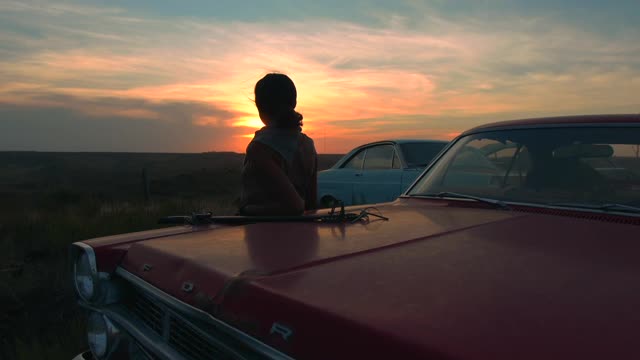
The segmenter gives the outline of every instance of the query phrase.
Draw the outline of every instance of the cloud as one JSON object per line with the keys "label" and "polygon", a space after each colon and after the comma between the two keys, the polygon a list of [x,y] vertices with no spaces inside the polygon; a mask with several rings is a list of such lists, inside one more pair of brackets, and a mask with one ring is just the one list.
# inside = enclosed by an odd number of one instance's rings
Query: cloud
{"label": "cloud", "polygon": [[47,16],[73,15],[86,16],[98,16],[118,14],[125,11],[120,8],[86,5],[80,3],[41,1],[19,1],[5,0],[0,5],[0,10],[19,14],[22,13],[35,14]]}
{"label": "cloud", "polygon": [[[290,74],[298,86],[300,112],[304,113],[306,133],[336,139],[331,151],[345,151],[363,141],[386,135],[416,135],[442,138],[484,121],[498,120],[519,115],[530,116],[606,112],[639,111],[636,93],[640,93],[640,28],[622,26],[614,34],[558,20],[537,11],[535,17],[526,17],[484,6],[475,6],[473,11],[445,11],[448,2],[409,2],[388,12],[375,7],[362,10],[377,21],[367,24],[316,16],[302,16],[280,21],[230,21],[220,17],[205,19],[196,17],[154,16],[119,8],[71,4],[7,2],[0,5],[0,41],[0,101],[17,107],[56,108],[94,118],[109,117],[163,123],[176,116],[189,120],[189,127],[226,127],[230,133],[249,135],[260,125],[252,98],[253,85],[264,73],[275,70]],[[242,152],[244,143],[237,141],[229,149]],[[69,102],[59,101],[58,96],[74,100]]]}
{"label": "cloud", "polygon": [[195,102],[150,102],[144,99],[97,98],[84,99],[66,95],[32,95],[33,103],[19,104],[0,103],[0,143],[3,150],[80,151],[181,152],[219,151],[238,148],[244,140],[239,137],[244,133],[241,129],[230,127],[228,121],[234,116],[227,111],[215,108],[208,104]]}

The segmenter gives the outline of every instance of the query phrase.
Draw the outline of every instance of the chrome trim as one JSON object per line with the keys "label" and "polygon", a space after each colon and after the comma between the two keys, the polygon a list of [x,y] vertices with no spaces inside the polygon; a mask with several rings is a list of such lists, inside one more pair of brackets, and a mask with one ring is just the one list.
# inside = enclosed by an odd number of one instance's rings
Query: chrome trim
{"label": "chrome trim", "polygon": [[[70,251],[71,257],[71,273],[73,286],[77,296],[84,301],[89,303],[105,305],[117,302],[121,297],[121,288],[118,283],[113,281],[112,274],[105,272],[98,272],[97,265],[97,260],[94,249],[89,245],[82,242],[71,243]],[[88,256],[90,269],[94,283],[94,295],[89,299],[84,298],[80,293],[78,289],[75,277],[75,270],[77,259],[83,251]]]}
{"label": "chrome trim", "polygon": [[253,350],[263,355],[273,359],[294,360],[291,357],[267,345],[239,330],[214,317],[208,313],[196,308],[177,299],[150,284],[119,266],[116,270],[116,274],[128,281],[133,285],[151,294],[179,313],[202,320],[240,341]]}
{"label": "chrome trim", "polygon": [[[394,142],[392,145],[394,150],[394,154],[395,156],[396,154],[400,161],[400,168],[397,170],[405,170],[409,168],[399,145],[399,144]],[[394,169],[392,168],[392,170],[396,170]]]}
{"label": "chrome trim", "polygon": [[89,310],[99,313],[108,318],[137,342],[154,353],[154,355],[164,360],[188,360],[179,353],[165,343],[162,338],[146,328],[144,324],[136,320],[130,316],[123,316],[127,313],[117,305],[101,308],[96,307],[90,304],[83,302],[79,302],[79,305]]}
{"label": "chrome trim", "polygon": [[101,280],[107,281],[111,280],[111,274],[104,272],[99,272],[98,274],[98,278]]}
{"label": "chrome trim", "polygon": [[103,313],[99,311],[93,311],[89,316],[94,315],[101,317],[105,325],[106,343],[105,355],[101,357],[95,356],[92,352],[91,346],[89,343],[90,351],[93,357],[92,359],[104,360],[109,359],[113,356],[113,354],[123,341],[124,335],[120,329],[108,316]]}
{"label": "chrome trim", "polygon": [[[77,296],[88,302],[93,302],[99,297],[100,287],[99,281],[100,277],[97,270],[97,263],[94,249],[90,246],[82,242],[76,242],[71,244],[72,275],[72,279]],[[89,299],[86,298],[80,293],[76,279],[76,272],[77,260],[81,254],[81,252],[87,254],[89,262],[91,274],[94,284],[94,291],[93,296]]]}
{"label": "chrome trim", "polygon": [[97,265],[95,253],[94,249],[90,246],[85,243],[81,242],[76,242],[71,244],[74,246],[78,247],[85,252],[89,254],[89,260],[92,272],[96,274],[97,274]]}
{"label": "chrome trim", "polygon": [[[234,348],[215,336],[210,334],[206,329],[202,329],[186,317],[180,314],[160,300],[157,296],[150,295],[143,290],[140,290],[136,297],[143,297],[146,302],[150,302],[161,312],[159,324],[160,329],[152,329],[156,334],[160,335],[165,342],[174,349],[179,349],[174,346],[181,346],[180,342],[175,338],[172,344],[172,335],[176,335],[182,330],[187,330],[200,336],[207,344],[225,352],[229,355],[232,355],[234,359],[245,360],[249,359]],[[136,312],[130,306],[128,309],[129,313]],[[178,328],[173,328],[177,323],[181,323]],[[139,319],[149,325],[143,318]],[[137,306],[134,303],[133,307]]]}
{"label": "chrome trim", "polygon": [[86,351],[84,352],[79,354],[72,359],[73,360],[93,360],[94,358],[90,351]]}
{"label": "chrome trim", "polygon": [[105,322],[106,327],[107,331],[106,330],[107,338],[107,358],[109,358],[113,353],[120,345],[121,341],[122,343],[123,336],[122,332],[119,327],[115,325],[113,321],[107,316],[105,314],[101,314]]}
{"label": "chrome trim", "polygon": [[[134,354],[138,351],[145,359],[150,360],[154,360],[154,357],[155,358],[153,354],[149,352],[149,350],[145,348],[138,343],[132,340],[129,344],[129,355]],[[134,359],[138,359],[140,358],[136,358]]]}

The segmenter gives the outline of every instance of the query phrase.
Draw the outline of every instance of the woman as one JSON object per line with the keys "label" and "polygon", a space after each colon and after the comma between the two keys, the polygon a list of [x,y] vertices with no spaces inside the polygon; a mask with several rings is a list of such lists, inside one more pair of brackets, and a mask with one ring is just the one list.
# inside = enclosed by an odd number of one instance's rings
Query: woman
{"label": "woman", "polygon": [[317,183],[317,153],[312,139],[302,133],[302,115],[295,111],[297,103],[297,92],[293,82],[287,75],[271,72],[258,81],[255,86],[255,102],[261,119],[265,126],[256,132],[254,138],[248,145],[242,173],[242,188],[239,215],[300,215],[306,210],[316,209]]}

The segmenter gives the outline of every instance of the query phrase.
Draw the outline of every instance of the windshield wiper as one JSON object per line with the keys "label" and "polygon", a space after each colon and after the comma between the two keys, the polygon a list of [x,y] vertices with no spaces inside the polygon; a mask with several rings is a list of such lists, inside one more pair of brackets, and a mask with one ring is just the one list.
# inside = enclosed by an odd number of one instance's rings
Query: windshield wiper
{"label": "windshield wiper", "polygon": [[507,210],[511,209],[507,204],[500,200],[488,198],[479,197],[472,195],[453,192],[441,192],[437,193],[425,194],[419,196],[431,197],[444,198],[446,197],[451,198],[468,199],[492,205],[495,207]]}
{"label": "windshield wiper", "polygon": [[596,204],[569,203],[551,203],[550,206],[566,207],[570,207],[584,209],[606,211],[618,211],[636,213],[640,213],[640,207],[638,207],[616,203]]}

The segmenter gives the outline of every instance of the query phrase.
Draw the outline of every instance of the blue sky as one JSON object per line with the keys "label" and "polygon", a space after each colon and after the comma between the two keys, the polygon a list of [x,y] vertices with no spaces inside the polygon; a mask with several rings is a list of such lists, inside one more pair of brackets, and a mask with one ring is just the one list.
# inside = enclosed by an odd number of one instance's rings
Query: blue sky
{"label": "blue sky", "polygon": [[391,137],[417,137],[447,139],[476,124],[513,118],[554,115],[640,112],[640,1],[321,1],[174,1],[46,2],[1,0],[0,5],[0,150],[83,151],[243,151],[253,132],[261,125],[251,100],[253,84],[268,71],[287,72],[298,85],[298,108],[305,116],[305,132],[319,140],[321,152],[344,152],[361,143]]}

